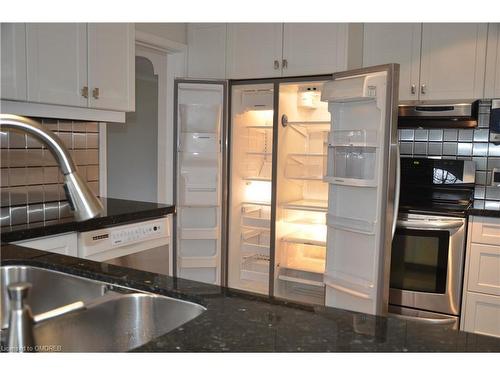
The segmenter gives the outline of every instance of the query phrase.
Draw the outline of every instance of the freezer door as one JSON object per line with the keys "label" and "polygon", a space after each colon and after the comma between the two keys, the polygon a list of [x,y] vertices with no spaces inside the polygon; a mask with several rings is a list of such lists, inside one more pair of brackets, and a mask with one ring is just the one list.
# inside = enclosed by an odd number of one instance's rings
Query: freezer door
{"label": "freezer door", "polygon": [[225,151],[223,146],[225,142],[226,104],[226,81],[175,80],[175,136],[176,144],[174,148],[175,179],[174,198],[177,211],[174,222],[174,275],[183,278],[220,285],[223,279],[223,253],[222,232],[224,216],[223,204],[225,195],[224,185],[225,173]]}
{"label": "freezer door", "polygon": [[399,67],[396,63],[381,66],[334,74],[334,79],[324,85],[322,100],[327,101],[332,120],[328,143],[326,180],[329,184],[327,223],[327,250],[324,282],[326,286],[325,305],[373,314],[386,314],[388,306],[390,255],[396,195],[397,135],[396,131],[398,95],[397,91]]}

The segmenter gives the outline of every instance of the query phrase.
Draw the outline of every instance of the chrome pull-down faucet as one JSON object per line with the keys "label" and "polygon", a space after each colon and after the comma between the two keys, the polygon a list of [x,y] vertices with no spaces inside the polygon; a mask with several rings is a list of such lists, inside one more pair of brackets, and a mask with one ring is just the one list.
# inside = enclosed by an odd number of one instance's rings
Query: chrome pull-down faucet
{"label": "chrome pull-down faucet", "polygon": [[64,176],[64,189],[71,208],[77,221],[82,221],[94,218],[100,216],[103,211],[103,206],[99,199],[94,195],[84,179],[82,179],[78,173],[71,157],[68,151],[59,138],[52,132],[34,120],[21,116],[6,114],[0,114],[0,129],[5,129],[28,134],[43,142],[55,157]]}

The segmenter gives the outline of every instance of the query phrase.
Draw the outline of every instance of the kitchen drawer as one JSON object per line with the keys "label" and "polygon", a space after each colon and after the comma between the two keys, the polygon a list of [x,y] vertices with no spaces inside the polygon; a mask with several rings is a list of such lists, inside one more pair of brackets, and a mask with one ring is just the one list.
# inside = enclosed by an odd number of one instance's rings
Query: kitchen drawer
{"label": "kitchen drawer", "polygon": [[500,297],[491,295],[468,292],[466,295],[466,300],[464,316],[464,330],[470,332],[498,337],[500,337]]}
{"label": "kitchen drawer", "polygon": [[471,291],[485,293],[500,296],[500,246],[496,246],[472,243],[470,249],[470,258],[468,282],[468,290]]}
{"label": "kitchen drawer", "polygon": [[493,245],[500,245],[500,219],[496,218],[486,217],[480,217],[474,216],[472,222],[472,236],[471,240],[473,243],[477,243]]}

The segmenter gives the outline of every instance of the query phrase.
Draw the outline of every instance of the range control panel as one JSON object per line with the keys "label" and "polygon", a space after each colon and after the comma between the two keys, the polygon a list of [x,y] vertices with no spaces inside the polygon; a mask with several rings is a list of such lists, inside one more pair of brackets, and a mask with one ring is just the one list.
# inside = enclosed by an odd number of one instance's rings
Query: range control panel
{"label": "range control panel", "polygon": [[112,246],[120,246],[128,243],[135,242],[148,239],[157,237],[164,233],[164,226],[162,222],[150,222],[148,223],[131,227],[112,230],[110,234],[111,242]]}

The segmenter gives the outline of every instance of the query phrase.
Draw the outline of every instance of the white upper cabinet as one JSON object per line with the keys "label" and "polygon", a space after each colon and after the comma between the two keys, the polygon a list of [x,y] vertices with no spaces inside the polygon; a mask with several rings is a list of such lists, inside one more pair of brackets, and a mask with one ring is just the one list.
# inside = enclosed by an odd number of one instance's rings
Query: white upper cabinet
{"label": "white upper cabinet", "polygon": [[282,29],[283,25],[280,23],[234,23],[227,25],[227,57],[226,76],[231,79],[254,78],[277,77],[281,76],[282,36]]}
{"label": "white upper cabinet", "polygon": [[27,62],[28,101],[33,102],[65,105],[87,107],[87,99],[83,90],[87,83],[87,24],[63,23],[45,23],[43,24],[26,24]]}
{"label": "white upper cabinet", "polygon": [[24,24],[1,23],[1,50],[0,54],[1,58],[1,87],[0,91],[3,99],[22,100],[26,100],[27,94],[26,63],[26,32]]}
{"label": "white upper cabinet", "polygon": [[117,23],[99,23],[95,24],[88,24],[88,76],[89,108],[105,109],[121,111],[135,111],[135,29],[133,24]]}
{"label": "white upper cabinet", "polygon": [[226,66],[226,29],[227,25],[225,23],[213,24],[200,23],[198,24],[188,24],[188,76],[192,78],[205,78],[224,79]]}
{"label": "white upper cabinet", "polygon": [[420,85],[420,99],[460,99],[479,98],[483,97],[486,54],[487,24],[464,23],[460,24],[437,24],[432,23],[423,25],[422,38]]}
{"label": "white upper cabinet", "polygon": [[485,98],[500,98],[500,24],[496,23],[497,24],[489,24],[488,35],[487,58],[485,80]]}
{"label": "white upper cabinet", "polygon": [[285,23],[283,27],[283,55],[282,62],[283,76],[309,75],[312,74],[330,74],[337,71],[345,69],[347,52],[347,41],[348,25],[339,23]]}
{"label": "white upper cabinet", "polygon": [[386,24],[378,23],[374,24],[368,23],[364,25],[363,62],[363,67],[391,63],[400,63],[400,77],[399,96],[400,100],[414,100],[418,99],[419,73],[420,69],[420,56],[421,34],[422,25],[417,23],[398,23]]}

